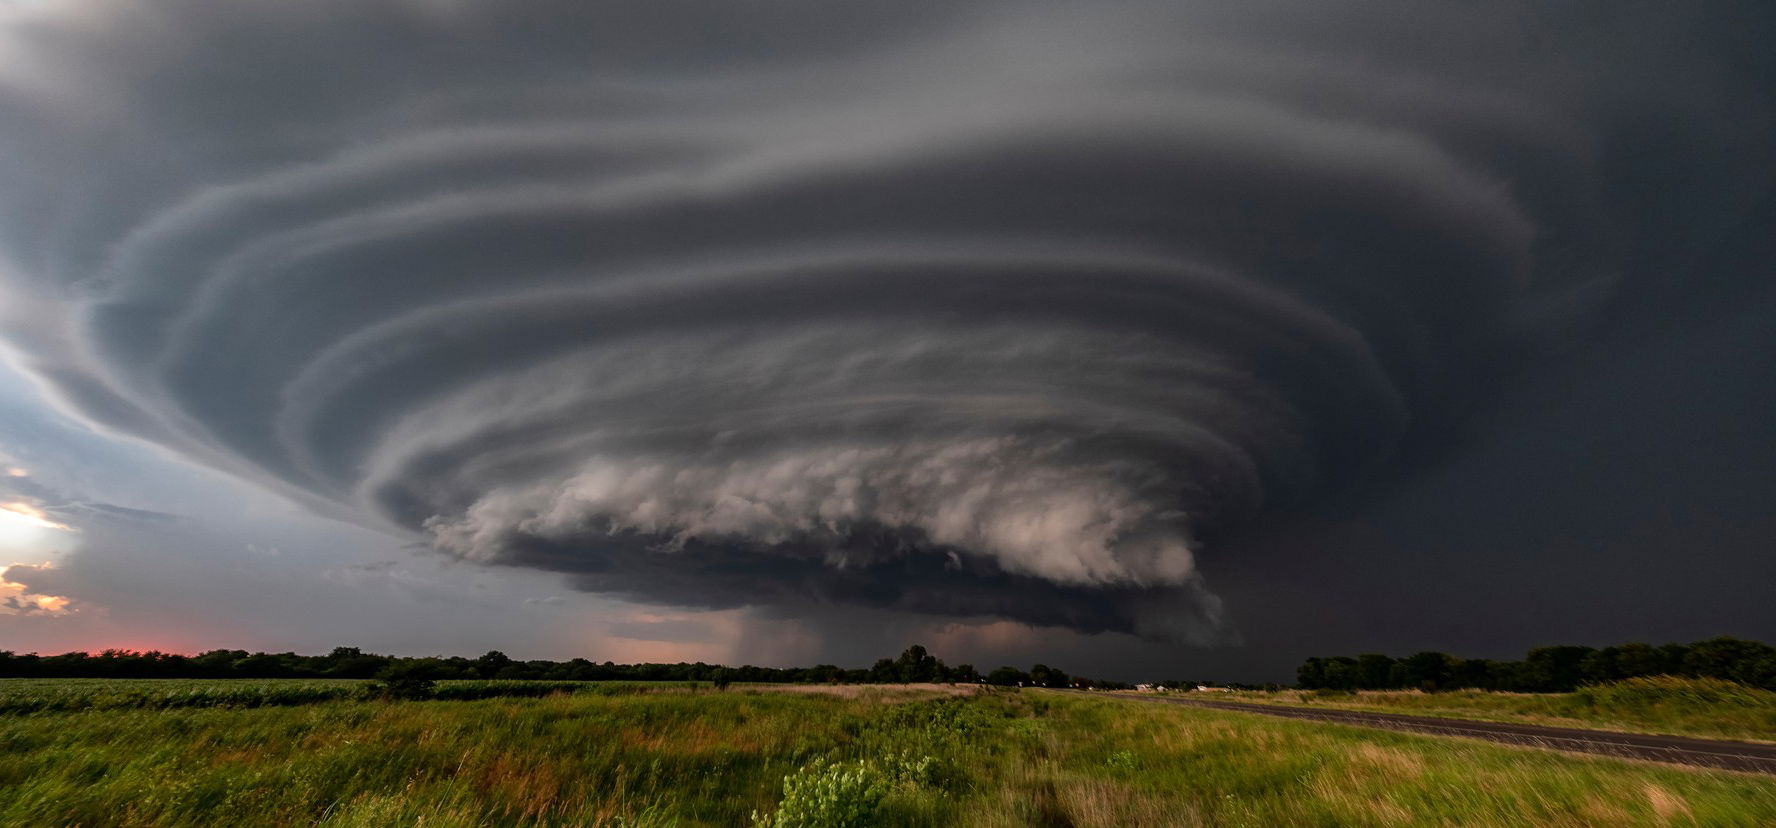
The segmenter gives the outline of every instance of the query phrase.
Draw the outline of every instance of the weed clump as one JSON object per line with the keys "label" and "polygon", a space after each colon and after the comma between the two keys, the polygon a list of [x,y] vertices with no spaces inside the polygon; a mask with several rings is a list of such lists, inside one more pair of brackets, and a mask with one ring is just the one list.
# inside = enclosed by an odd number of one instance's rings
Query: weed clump
{"label": "weed clump", "polygon": [[1106,767],[1116,774],[1125,776],[1132,775],[1140,769],[1140,761],[1133,751],[1121,750],[1110,755],[1105,762]]}

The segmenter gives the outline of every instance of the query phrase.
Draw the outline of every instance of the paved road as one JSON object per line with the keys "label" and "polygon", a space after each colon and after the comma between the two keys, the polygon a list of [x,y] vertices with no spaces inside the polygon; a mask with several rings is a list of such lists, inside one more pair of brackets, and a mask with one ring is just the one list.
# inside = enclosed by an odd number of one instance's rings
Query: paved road
{"label": "paved road", "polygon": [[1392,714],[1254,704],[1160,696],[1118,695],[1121,699],[1174,704],[1361,726],[1475,738],[1512,744],[1757,773],[1776,774],[1776,745],[1688,738]]}

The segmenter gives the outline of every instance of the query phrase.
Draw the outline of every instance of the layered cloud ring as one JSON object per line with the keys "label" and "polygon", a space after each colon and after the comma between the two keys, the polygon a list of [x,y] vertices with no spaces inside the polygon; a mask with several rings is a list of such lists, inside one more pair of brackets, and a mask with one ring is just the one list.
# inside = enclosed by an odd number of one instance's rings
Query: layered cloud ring
{"label": "layered cloud ring", "polygon": [[1257,4],[1235,15],[1127,3],[1063,10],[975,2],[875,10],[822,3],[273,2],[74,3],[9,11],[0,59],[9,345],[22,362],[83,416],[357,520],[412,534],[467,560],[567,571],[582,588],[686,606],[854,604],[1201,639],[1220,634],[1219,610],[1195,566],[1200,538],[1388,464],[1401,446],[1450,421],[1535,307],[1599,279],[1625,250],[1596,181],[1600,127],[1577,114],[1585,73],[1559,56],[1528,58],[1524,72],[1463,72],[1461,55],[1523,42],[1523,21],[1483,10],[1351,20],[1315,6]]}

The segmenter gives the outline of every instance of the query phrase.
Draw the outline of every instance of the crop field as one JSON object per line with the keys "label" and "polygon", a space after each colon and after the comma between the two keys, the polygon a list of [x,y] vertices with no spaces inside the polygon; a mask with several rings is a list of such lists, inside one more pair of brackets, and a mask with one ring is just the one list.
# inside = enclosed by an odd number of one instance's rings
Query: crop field
{"label": "crop field", "polygon": [[1302,691],[1218,693],[1213,697],[1224,700],[1469,719],[1747,741],[1776,742],[1776,693],[1718,679],[1657,676],[1586,687],[1570,693],[1508,693],[1468,690],[1429,694],[1413,691],[1368,691],[1348,692]]}
{"label": "crop field", "polygon": [[[1776,786],[1770,778],[1577,756],[1440,738],[1041,691],[950,691],[840,687],[824,693],[629,685],[540,696],[418,701],[354,698],[285,705],[48,710],[0,715],[0,825],[403,825],[818,826],[822,825],[989,826],[1060,825],[1776,825]],[[337,689],[331,684],[263,683],[262,687]]]}
{"label": "crop field", "polygon": [[[127,709],[164,709],[202,707],[246,708],[310,704],[334,701],[378,699],[389,695],[388,688],[376,682],[349,679],[0,679],[0,715],[29,713]],[[642,688],[654,692],[691,689],[692,682],[589,682],[513,680],[444,680],[407,695],[428,700],[458,701],[496,697],[630,693]]]}

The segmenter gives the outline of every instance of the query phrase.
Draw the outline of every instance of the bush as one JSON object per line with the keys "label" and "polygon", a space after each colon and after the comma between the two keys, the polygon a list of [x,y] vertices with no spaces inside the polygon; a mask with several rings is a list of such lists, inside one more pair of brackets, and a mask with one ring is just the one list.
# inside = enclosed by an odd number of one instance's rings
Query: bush
{"label": "bush", "polygon": [[375,677],[377,683],[372,686],[372,693],[391,698],[412,700],[432,698],[440,670],[435,659],[415,659],[393,663],[379,671]]}
{"label": "bush", "polygon": [[463,701],[501,697],[543,697],[559,693],[572,694],[583,686],[570,682],[515,680],[488,680],[477,681],[447,682],[433,686],[428,697],[437,700]]}
{"label": "bush", "polygon": [[[937,758],[902,750],[877,761],[830,762],[822,758],[785,777],[783,797],[776,811],[768,816],[752,813],[753,828],[847,828],[880,824],[895,811],[884,803],[897,789],[905,793],[936,788],[955,781],[953,770]],[[909,803],[903,795],[897,802],[902,808]]]}
{"label": "bush", "polygon": [[785,777],[783,787],[783,797],[775,813],[765,817],[753,813],[754,828],[857,828],[873,824],[877,809],[892,787],[892,777],[869,761],[829,763],[822,758]]}

